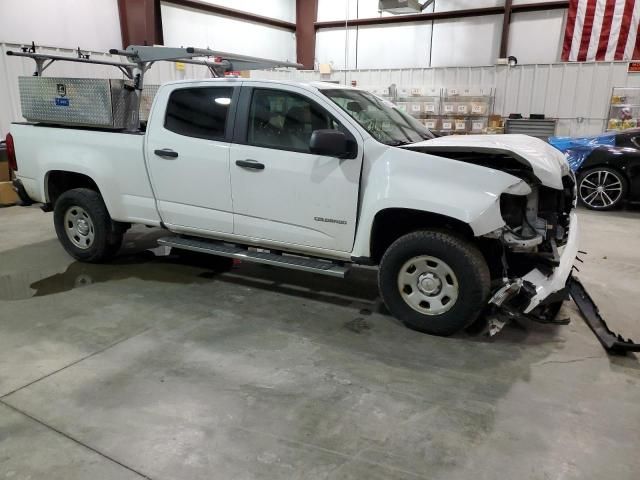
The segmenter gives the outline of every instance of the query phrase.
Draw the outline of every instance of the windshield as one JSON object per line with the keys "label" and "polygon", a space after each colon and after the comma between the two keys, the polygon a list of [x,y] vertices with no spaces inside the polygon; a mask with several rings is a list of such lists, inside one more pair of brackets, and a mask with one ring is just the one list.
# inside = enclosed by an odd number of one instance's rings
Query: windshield
{"label": "windshield", "polygon": [[382,143],[393,146],[399,146],[434,138],[433,134],[417,120],[398,109],[395,105],[372,94],[361,90],[331,89],[329,90],[320,90],[335,103],[353,118],[377,140]]}

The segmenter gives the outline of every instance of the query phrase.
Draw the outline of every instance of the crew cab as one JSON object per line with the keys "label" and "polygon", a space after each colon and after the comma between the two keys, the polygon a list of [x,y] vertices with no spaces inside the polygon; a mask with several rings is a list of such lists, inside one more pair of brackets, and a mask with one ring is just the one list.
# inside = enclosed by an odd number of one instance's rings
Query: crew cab
{"label": "crew cab", "polygon": [[28,123],[12,123],[8,142],[12,151],[16,188],[24,199],[44,204],[44,210],[53,209],[57,236],[68,253],[80,261],[104,262],[117,253],[126,230],[133,224],[165,228],[168,235],[159,242],[183,250],[195,250],[228,259],[235,258],[343,277],[353,265],[378,266],[380,294],[390,312],[410,327],[431,334],[450,335],[466,327],[482,314],[550,321],[562,300],[578,248],[578,228],[575,212],[575,179],[562,153],[538,139],[521,135],[434,137],[421,123],[379,98],[363,90],[332,84],[221,78],[167,83],[158,89],[147,124],[138,132],[118,131]]}

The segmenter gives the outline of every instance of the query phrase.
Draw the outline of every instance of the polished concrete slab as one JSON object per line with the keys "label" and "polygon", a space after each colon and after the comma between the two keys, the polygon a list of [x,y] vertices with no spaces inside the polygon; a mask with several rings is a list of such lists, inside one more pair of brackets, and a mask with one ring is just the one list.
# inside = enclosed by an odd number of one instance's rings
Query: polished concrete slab
{"label": "polished concrete slab", "polygon": [[[153,248],[158,231],[138,228],[131,232],[120,258],[108,266],[73,263],[56,242],[49,213],[17,207],[0,211],[0,478],[177,478],[480,479],[511,478],[540,479],[636,479],[640,473],[640,364],[636,356],[608,357],[568,301],[561,314],[571,318],[570,326],[510,325],[493,340],[466,334],[446,339],[417,334],[387,315],[377,296],[374,271],[360,269],[347,281],[246,264],[220,275]],[[640,338],[640,251],[640,212],[596,213],[581,211],[583,248],[589,252],[579,274],[611,325],[628,336]]]}

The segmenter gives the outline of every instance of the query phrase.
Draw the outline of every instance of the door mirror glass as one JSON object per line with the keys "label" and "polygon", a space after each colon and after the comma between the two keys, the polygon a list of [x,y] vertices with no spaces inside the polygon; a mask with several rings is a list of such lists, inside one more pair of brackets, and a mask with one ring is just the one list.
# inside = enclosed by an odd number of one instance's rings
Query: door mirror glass
{"label": "door mirror glass", "polygon": [[311,153],[318,155],[344,158],[350,155],[349,143],[346,135],[342,131],[329,129],[313,130],[310,141],[309,149]]}

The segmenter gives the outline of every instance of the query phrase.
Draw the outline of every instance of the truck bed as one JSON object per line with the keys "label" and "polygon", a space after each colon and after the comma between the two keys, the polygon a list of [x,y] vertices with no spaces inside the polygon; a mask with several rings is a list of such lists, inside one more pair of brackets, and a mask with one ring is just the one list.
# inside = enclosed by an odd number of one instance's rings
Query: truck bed
{"label": "truck bed", "polygon": [[74,172],[95,179],[113,219],[118,221],[156,225],[160,223],[144,159],[144,149],[145,135],[141,132],[133,133],[77,127],[63,127],[24,123],[13,123],[11,129],[11,133],[14,139],[18,161],[18,169],[16,176],[23,184],[29,197],[35,201],[45,203],[50,201],[47,185],[49,176],[56,171]]}

